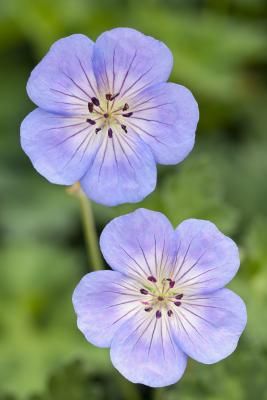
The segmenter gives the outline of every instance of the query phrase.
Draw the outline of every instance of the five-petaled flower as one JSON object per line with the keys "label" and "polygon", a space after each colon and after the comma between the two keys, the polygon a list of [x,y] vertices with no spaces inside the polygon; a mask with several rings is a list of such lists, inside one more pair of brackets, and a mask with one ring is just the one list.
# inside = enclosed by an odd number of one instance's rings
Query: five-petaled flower
{"label": "five-petaled flower", "polygon": [[130,381],[154,387],[159,387],[173,384],[181,378],[186,367],[187,356],[206,364],[214,363],[226,357],[235,350],[240,336],[246,325],[246,308],[241,298],[230,290],[223,287],[233,278],[239,268],[239,258],[237,246],[231,239],[223,235],[211,222],[194,219],[185,220],[174,230],[165,216],[160,213],[143,209],[139,209],[133,213],[116,218],[106,226],[101,236],[100,242],[103,255],[114,271],[100,271],[90,273],[83,278],[75,290],[73,297],[73,304],[78,317],[78,326],[88,341],[99,347],[111,347],[111,360],[115,367]]}
{"label": "five-petaled flower", "polygon": [[165,164],[176,164],[183,160],[193,148],[198,115],[198,107],[190,91],[179,85],[166,82],[171,72],[173,61],[171,52],[163,43],[134,30],[125,28],[117,28],[102,34],[95,43],[85,36],[77,34],[58,40],[32,72],[27,85],[28,95],[39,107],[27,116],[21,125],[21,141],[23,149],[30,158],[36,170],[50,181],[57,184],[70,185],[78,181],[87,195],[97,202],[107,205],[114,205],[126,202],[138,202],[155,189],[156,181],[156,163]]}

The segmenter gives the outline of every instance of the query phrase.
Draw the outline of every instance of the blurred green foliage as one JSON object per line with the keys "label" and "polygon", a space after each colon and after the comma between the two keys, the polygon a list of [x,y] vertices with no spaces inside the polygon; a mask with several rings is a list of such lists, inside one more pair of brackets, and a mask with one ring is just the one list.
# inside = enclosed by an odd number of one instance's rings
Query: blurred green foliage
{"label": "blurred green foliage", "polygon": [[[267,45],[266,36],[267,6],[264,0],[129,0],[3,0],[0,4],[0,84],[1,90],[0,123],[0,360],[0,400],[27,399],[31,400],[138,399],[138,395],[145,399],[222,400],[267,399],[267,196],[267,138],[266,134],[267,118]],[[34,171],[19,146],[19,125],[24,116],[34,107],[26,97],[25,87],[30,71],[57,38],[76,32],[84,33],[94,39],[103,31],[116,26],[131,26],[164,41],[173,51],[175,62],[171,80],[188,86],[198,100],[201,114],[195,149],[182,165],[160,168],[157,190],[140,204],[110,208],[94,205],[98,231],[112,218],[140,206],[163,211],[175,225],[187,217],[210,219],[239,243],[242,261],[240,272],[231,285],[246,301],[248,308],[248,325],[236,352],[226,360],[216,365],[204,366],[191,361],[184,377],[177,385],[157,391],[128,384],[111,366],[107,350],[95,348],[87,343],[77,329],[71,302],[72,292],[81,276],[88,271],[78,201],[67,195],[64,188],[51,185]]]}

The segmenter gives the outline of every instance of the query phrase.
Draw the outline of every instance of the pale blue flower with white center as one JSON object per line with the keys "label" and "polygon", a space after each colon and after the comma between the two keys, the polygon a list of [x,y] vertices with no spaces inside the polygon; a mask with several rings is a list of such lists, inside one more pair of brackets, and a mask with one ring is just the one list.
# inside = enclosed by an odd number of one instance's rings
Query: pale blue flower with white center
{"label": "pale blue flower with white center", "polygon": [[185,220],[174,230],[166,217],[160,213],[138,208],[135,212],[114,219],[105,228],[100,239],[101,250],[112,271],[100,271],[87,274],[78,285],[73,294],[73,303],[78,319],[78,326],[89,342],[100,347],[110,347],[111,361],[121,374],[134,383],[140,383],[153,387],[167,386],[178,381],[185,371],[188,356],[202,363],[209,364],[217,362],[230,355],[235,349],[246,324],[246,308],[240,297],[230,290],[223,287],[235,276],[239,266],[238,248],[232,240],[224,235],[209,221],[193,219]]}
{"label": "pale blue flower with white center", "polygon": [[161,42],[132,29],[124,28],[116,28],[99,36],[95,43],[85,36],[77,34],[58,40],[32,72],[27,85],[27,91],[30,98],[38,107],[25,118],[21,126],[21,141],[22,147],[31,160],[36,170],[51,182],[56,184],[69,185],[79,181],[84,192],[94,201],[107,205],[115,205],[127,202],[138,202],[154,190],[156,183],[156,163],[165,164],[175,164],[181,162],[193,148],[196,128],[199,116],[196,102],[190,91],[181,85],[166,82],[172,69],[173,59],[170,50]]}

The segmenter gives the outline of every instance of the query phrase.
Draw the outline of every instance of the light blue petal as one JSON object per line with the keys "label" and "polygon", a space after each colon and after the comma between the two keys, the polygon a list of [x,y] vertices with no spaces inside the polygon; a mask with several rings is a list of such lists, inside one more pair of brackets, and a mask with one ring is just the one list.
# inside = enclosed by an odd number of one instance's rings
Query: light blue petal
{"label": "light blue petal", "polygon": [[205,293],[214,291],[223,287],[235,276],[240,264],[238,249],[235,243],[228,237],[221,233],[217,227],[209,221],[193,219],[189,219],[182,222],[176,229],[177,256],[176,265],[176,272],[174,278],[182,289],[188,293]]}
{"label": "light blue petal", "polygon": [[154,155],[157,162],[163,164],[176,164],[182,161],[190,152],[194,146],[195,138],[195,133],[199,117],[198,106],[191,92],[184,87],[173,83],[162,83],[148,88],[136,95],[135,97],[126,99],[133,114],[127,121],[127,126],[131,126],[138,136],[149,145]]}
{"label": "light blue petal", "polygon": [[126,134],[119,132],[118,126],[113,128],[113,137],[109,138],[108,134],[100,132],[103,137],[102,143],[88,171],[81,180],[81,185],[86,194],[92,199],[97,202],[109,206],[113,206],[123,203],[140,201],[155,189],[157,174],[155,160],[148,146],[139,139],[134,137],[131,131]]}
{"label": "light blue petal", "polygon": [[116,369],[126,378],[135,383],[140,383],[152,387],[162,387],[176,383],[181,377],[185,370],[187,362],[187,357],[179,348],[176,344],[173,337],[166,314],[159,319],[155,318],[155,314],[149,315],[141,312],[134,317],[128,320],[118,331],[114,337],[111,346],[111,360]]}
{"label": "light blue petal", "polygon": [[83,35],[79,34],[75,34],[57,41],[53,44],[47,54],[33,70],[27,84],[27,92],[32,101],[40,107],[48,111],[56,112],[66,114],[83,114],[88,113],[87,105],[91,97],[97,96],[97,88],[92,66],[92,53],[94,44],[90,39]]}
{"label": "light blue petal", "polygon": [[144,209],[139,209],[134,212],[114,219],[104,228],[100,238],[100,244],[102,252],[107,262],[113,269],[142,280],[143,279],[147,280],[148,276],[154,276],[158,279],[168,278],[173,268],[173,262],[175,253],[174,232],[173,228],[168,219],[161,213]]}
{"label": "light blue petal", "polygon": [[207,364],[215,363],[230,355],[236,349],[239,338],[245,327],[247,319],[246,308],[244,303],[240,297],[228,289],[222,289],[207,295],[192,296],[183,298],[181,307],[177,308],[176,317],[176,325],[172,328],[175,336],[175,341],[186,354],[197,361]]}
{"label": "light blue petal", "polygon": [[145,35],[133,29],[125,28],[117,28],[101,34],[95,43],[93,55],[93,66],[99,89],[105,93],[120,94],[118,99],[122,98],[126,95],[131,95],[153,84],[163,82],[167,80],[170,74],[172,68],[173,62],[172,54],[165,44],[151,37]]}
{"label": "light blue petal", "polygon": [[109,347],[113,338],[119,327],[135,314],[137,310],[143,308],[141,304],[141,297],[140,293],[132,280],[115,271],[97,271],[85,275],[77,286],[73,294],[73,305],[78,318],[78,326],[88,341],[97,346],[102,347]]}
{"label": "light blue petal", "polygon": [[21,144],[23,149],[30,159],[35,169],[48,180],[53,183],[68,185],[72,184],[80,179],[87,170],[101,142],[101,138],[97,135],[95,135],[93,127],[89,124],[83,118],[66,116],[62,116],[46,112],[41,109],[36,109],[24,119],[21,125]]}

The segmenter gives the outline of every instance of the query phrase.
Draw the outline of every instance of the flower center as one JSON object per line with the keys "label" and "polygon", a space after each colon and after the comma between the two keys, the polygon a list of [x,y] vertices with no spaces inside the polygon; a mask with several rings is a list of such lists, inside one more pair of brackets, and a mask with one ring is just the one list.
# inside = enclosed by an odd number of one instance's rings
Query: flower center
{"label": "flower center", "polygon": [[126,119],[131,117],[133,114],[133,112],[126,112],[130,108],[128,104],[122,101],[118,102],[118,97],[120,93],[114,94],[109,93],[105,95],[105,99],[101,101],[97,97],[92,97],[90,102],[88,104],[89,117],[85,120],[91,125],[95,125],[95,133],[97,134],[101,131],[106,132],[109,138],[113,138],[113,131],[112,127],[117,126],[125,133],[128,133],[126,122],[125,124]]}
{"label": "flower center", "polygon": [[182,302],[183,294],[178,291],[178,288],[175,287],[175,282],[170,278],[163,278],[160,282],[153,276],[148,276],[147,279],[149,283],[145,288],[141,288],[140,293],[145,297],[140,302],[145,305],[144,310],[146,312],[150,312],[154,309],[156,311],[155,316],[157,319],[161,318],[164,311],[170,318],[173,314],[173,308],[181,306]]}

